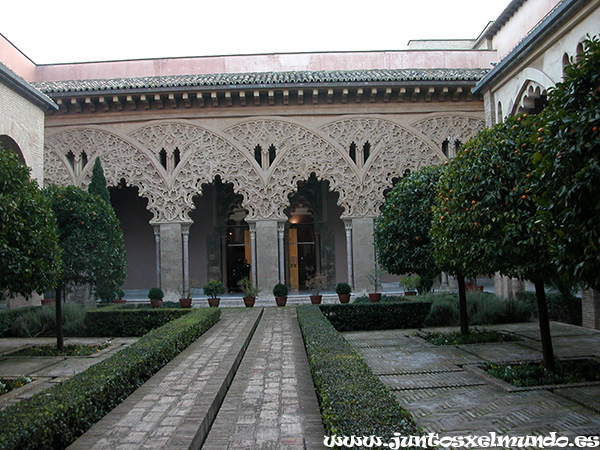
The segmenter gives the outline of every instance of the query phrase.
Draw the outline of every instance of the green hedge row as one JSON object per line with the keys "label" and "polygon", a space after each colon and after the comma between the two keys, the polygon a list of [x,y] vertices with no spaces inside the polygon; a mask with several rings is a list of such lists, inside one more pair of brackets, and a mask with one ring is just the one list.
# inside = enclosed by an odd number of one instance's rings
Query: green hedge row
{"label": "green hedge row", "polygon": [[191,312],[191,309],[135,309],[123,308],[119,306],[108,306],[89,311],[86,315],[85,320],[85,324],[88,336],[109,337],[142,336],[150,331]]}
{"label": "green hedge row", "polygon": [[379,379],[351,346],[335,329],[322,313],[318,306],[306,305],[297,307],[298,320],[301,328],[311,371],[321,409],[326,435],[331,436],[380,436],[385,443],[394,436],[394,431],[405,435],[418,435],[422,434],[411,415],[401,407]]}
{"label": "green hedge row", "polygon": [[374,330],[421,328],[431,308],[431,302],[425,301],[404,301],[395,303],[343,304],[321,305],[321,310],[325,316],[338,331],[351,331]]}
{"label": "green hedge row", "polygon": [[146,334],[135,343],[101,362],[57,385],[20,402],[0,412],[0,450],[33,450],[64,449],[130,394],[219,320],[220,309],[201,308]]}
{"label": "green hedge row", "polygon": [[31,307],[27,307],[14,309],[4,310],[0,310],[0,337],[11,336],[12,326],[15,320],[22,315],[31,311],[37,310],[41,309],[41,306],[35,306]]}

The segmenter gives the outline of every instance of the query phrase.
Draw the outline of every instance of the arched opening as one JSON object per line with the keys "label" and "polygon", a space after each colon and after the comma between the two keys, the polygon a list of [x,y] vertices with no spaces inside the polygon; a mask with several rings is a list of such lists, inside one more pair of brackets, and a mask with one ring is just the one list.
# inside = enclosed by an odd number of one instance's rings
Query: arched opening
{"label": "arched opening", "polygon": [[347,262],[344,224],[340,217],[343,211],[337,204],[338,194],[329,191],[329,181],[318,181],[314,173],[305,181],[298,182],[298,190],[289,196],[290,202],[284,213],[289,217],[286,226],[286,278],[293,291],[307,290],[310,278],[318,273],[324,274],[327,278],[330,289],[338,282],[347,280]]}
{"label": "arched opening", "polygon": [[231,293],[240,291],[237,283],[242,278],[251,276],[252,266],[249,226],[245,219],[248,212],[241,206],[244,196],[234,193],[232,184],[223,182],[218,175],[212,183],[202,185],[202,195],[197,195],[194,199],[195,209],[189,214],[194,223],[190,226],[189,242],[190,261],[189,263],[191,288],[199,288],[209,280],[215,279],[223,281]]}
{"label": "arched opening", "polygon": [[10,136],[6,135],[0,135],[0,146],[5,150],[11,151],[16,154],[21,162],[26,165],[25,159],[21,150],[19,146]]}
{"label": "arched opening", "polygon": [[115,187],[109,187],[112,205],[120,222],[123,232],[127,258],[127,272],[123,287],[127,297],[136,298],[146,298],[147,290],[157,285],[156,274],[156,259],[154,230],[150,222],[153,216],[147,208],[148,200],[139,195],[139,189],[135,186],[128,186],[124,179]]}

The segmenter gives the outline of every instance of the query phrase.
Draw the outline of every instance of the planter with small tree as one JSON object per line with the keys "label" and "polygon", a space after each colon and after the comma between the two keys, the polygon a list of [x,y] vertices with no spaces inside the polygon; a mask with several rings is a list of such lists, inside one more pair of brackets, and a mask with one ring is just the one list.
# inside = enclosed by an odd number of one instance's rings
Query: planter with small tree
{"label": "planter with small tree", "polygon": [[210,307],[218,307],[220,303],[220,299],[219,295],[223,294],[225,291],[225,287],[223,283],[219,280],[211,280],[206,283],[203,287],[204,294],[208,296],[208,302]]}
{"label": "planter with small tree", "polygon": [[381,286],[381,278],[382,272],[380,268],[376,266],[372,270],[367,276],[370,283],[374,287],[374,291],[368,294],[371,302],[379,302],[382,294],[378,291]]}
{"label": "planter with small tree", "polygon": [[350,299],[351,293],[352,290],[350,285],[349,284],[344,282],[341,282],[336,285],[336,292],[340,301],[340,303],[348,303]]}
{"label": "planter with small tree", "polygon": [[252,281],[248,278],[242,278],[238,283],[238,285],[242,290],[244,294],[243,300],[246,307],[253,307],[255,303],[256,297],[260,290],[253,285]]}
{"label": "planter with small tree", "polygon": [[164,295],[163,291],[159,288],[158,287],[154,287],[150,289],[148,293],[148,297],[150,300],[152,308],[158,308],[162,307]]}
{"label": "planter with small tree", "polygon": [[281,283],[279,283],[274,286],[273,290],[273,294],[275,297],[276,302],[277,306],[285,306],[287,301],[288,289],[286,285]]}
{"label": "planter with small tree", "polygon": [[127,303],[127,301],[123,298],[125,294],[123,290],[122,289],[118,289],[120,290],[117,293],[117,299],[113,302],[116,303]]}
{"label": "planter with small tree", "polygon": [[417,294],[417,289],[421,282],[421,279],[419,275],[412,275],[403,277],[400,281],[400,286],[404,287],[404,292],[405,296],[412,296]]}
{"label": "planter with small tree", "polygon": [[192,295],[191,288],[185,288],[182,290],[182,294],[179,300],[180,306],[182,308],[191,308],[192,306]]}
{"label": "planter with small tree", "polygon": [[312,295],[310,295],[310,299],[312,304],[320,304],[322,300],[322,295],[320,295],[320,291],[325,287],[327,282],[327,278],[325,274],[317,273],[310,278],[309,277],[308,284],[309,287],[312,291]]}

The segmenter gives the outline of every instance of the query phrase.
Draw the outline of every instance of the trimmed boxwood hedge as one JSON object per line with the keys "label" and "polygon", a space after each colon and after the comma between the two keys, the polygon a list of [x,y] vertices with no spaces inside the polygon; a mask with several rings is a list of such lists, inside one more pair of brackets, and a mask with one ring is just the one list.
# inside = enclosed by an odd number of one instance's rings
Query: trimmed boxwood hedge
{"label": "trimmed boxwood hedge", "polygon": [[410,414],[401,407],[379,379],[347,341],[338,333],[316,305],[297,306],[298,320],[301,328],[314,384],[320,404],[326,436],[378,436],[389,442],[396,432],[406,435],[421,435],[422,431],[416,424]]}
{"label": "trimmed boxwood hedge", "polygon": [[431,308],[431,301],[404,301],[395,303],[344,304],[324,305],[319,306],[325,316],[338,331],[357,331],[376,330],[421,328]]}
{"label": "trimmed boxwood hedge", "polygon": [[31,450],[64,449],[130,394],[219,320],[220,309],[201,308],[188,314],[146,334],[135,343],[101,362],[57,385],[20,402],[0,412],[0,450]]}
{"label": "trimmed boxwood hedge", "polygon": [[159,327],[173,320],[191,312],[191,309],[132,309],[115,306],[109,306],[89,311],[86,315],[85,320],[85,325],[89,336],[105,337],[112,337],[141,336],[147,333],[151,330]]}

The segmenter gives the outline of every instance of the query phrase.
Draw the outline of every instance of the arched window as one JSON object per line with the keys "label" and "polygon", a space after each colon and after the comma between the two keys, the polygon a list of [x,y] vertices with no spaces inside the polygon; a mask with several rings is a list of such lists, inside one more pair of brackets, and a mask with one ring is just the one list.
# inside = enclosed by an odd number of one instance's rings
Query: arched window
{"label": "arched window", "polygon": [[353,141],[350,145],[349,150],[349,155],[350,157],[356,165],[356,145]]}
{"label": "arched window", "polygon": [[161,149],[159,153],[160,161],[161,165],[165,168],[166,171],[167,167],[167,154],[165,148]]}
{"label": "arched window", "polygon": [[503,116],[502,106],[501,102],[498,102],[497,109],[497,123],[501,123],[503,121],[504,115]]}
{"label": "arched window", "polygon": [[274,145],[272,143],[268,149],[269,159],[269,166],[273,163],[276,157],[276,149]]}
{"label": "arched window", "polygon": [[442,147],[441,149],[443,154],[447,157],[449,157],[448,148],[449,141],[450,140],[446,139],[442,142]]}
{"label": "arched window", "polygon": [[174,164],[173,169],[178,166],[179,163],[181,158],[180,151],[177,147],[176,147],[173,153],[173,158]]}
{"label": "arched window", "polygon": [[254,149],[254,157],[255,159],[262,168],[262,149],[260,145],[256,145],[256,146]]}
{"label": "arched window", "polygon": [[367,140],[363,146],[363,163],[364,165],[367,161],[370,155],[371,144],[370,144]]}

